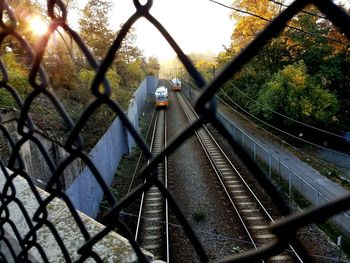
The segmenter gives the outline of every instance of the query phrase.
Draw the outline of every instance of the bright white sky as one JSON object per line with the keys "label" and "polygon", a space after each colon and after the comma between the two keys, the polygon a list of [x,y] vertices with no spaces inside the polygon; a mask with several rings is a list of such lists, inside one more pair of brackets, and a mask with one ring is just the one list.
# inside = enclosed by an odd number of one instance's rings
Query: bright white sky
{"label": "bright white sky", "polygon": [[[230,41],[230,37],[233,30],[233,21],[229,19],[230,10],[207,0],[154,0],[151,14],[165,27],[185,53],[193,53],[191,52],[203,53],[210,51],[216,54],[223,50],[223,45],[229,46]],[[157,30],[146,20],[142,18],[135,25],[139,48],[142,49],[147,57],[153,55],[157,57],[161,61],[173,58],[176,56],[168,44]],[[125,22],[135,11],[133,0],[120,0],[114,2],[114,6],[111,12],[111,19],[110,24],[112,28],[116,30],[120,28],[120,24]],[[72,21],[72,25],[75,29],[73,20],[77,18],[77,14],[71,13]],[[79,1],[82,8],[87,1]],[[231,1],[226,0],[222,2],[230,5]],[[147,2],[144,0],[140,4]]]}

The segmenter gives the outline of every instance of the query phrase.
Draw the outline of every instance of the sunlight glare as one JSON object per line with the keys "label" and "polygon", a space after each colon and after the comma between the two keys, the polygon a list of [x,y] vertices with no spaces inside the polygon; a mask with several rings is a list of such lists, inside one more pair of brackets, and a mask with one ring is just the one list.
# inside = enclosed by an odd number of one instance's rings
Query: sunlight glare
{"label": "sunlight glare", "polygon": [[38,16],[34,16],[36,17],[32,17],[29,22],[29,26],[31,31],[38,36],[42,36],[43,35],[47,32],[48,28],[48,24],[44,21]]}

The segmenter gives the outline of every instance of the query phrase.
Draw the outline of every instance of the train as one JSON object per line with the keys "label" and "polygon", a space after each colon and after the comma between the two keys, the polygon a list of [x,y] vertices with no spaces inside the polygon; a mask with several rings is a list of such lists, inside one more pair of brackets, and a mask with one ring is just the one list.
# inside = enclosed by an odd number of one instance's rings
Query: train
{"label": "train", "polygon": [[181,81],[177,78],[176,77],[172,79],[172,89],[175,91],[181,91],[182,87],[181,89]]}
{"label": "train", "polygon": [[155,92],[156,108],[159,108],[168,107],[169,103],[168,96],[168,89],[166,87],[162,86],[161,86],[157,88]]}

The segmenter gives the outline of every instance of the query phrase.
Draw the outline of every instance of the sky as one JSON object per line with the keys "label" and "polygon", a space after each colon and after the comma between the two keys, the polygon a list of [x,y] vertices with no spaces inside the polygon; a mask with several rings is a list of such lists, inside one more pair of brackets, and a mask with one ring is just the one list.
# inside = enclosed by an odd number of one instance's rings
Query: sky
{"label": "sky", "polygon": [[[200,53],[213,52],[215,55],[224,50],[223,45],[228,46],[230,42],[230,38],[234,25],[233,21],[229,18],[230,10],[207,0],[154,0],[153,5],[150,12],[167,30],[186,54],[195,52]],[[170,46],[157,30],[146,20],[142,17],[135,25],[138,42],[138,47],[143,50],[146,57],[155,56],[161,61],[167,60],[176,57]],[[110,15],[110,25],[112,29],[117,30],[120,28],[120,24],[124,23],[136,10],[132,0],[121,0],[117,1],[113,1],[114,5]],[[87,1],[78,1],[82,8]],[[223,0],[223,3],[230,5],[231,0]],[[72,14],[73,20],[77,18],[77,14]],[[146,0],[140,0],[140,4],[145,4]]]}

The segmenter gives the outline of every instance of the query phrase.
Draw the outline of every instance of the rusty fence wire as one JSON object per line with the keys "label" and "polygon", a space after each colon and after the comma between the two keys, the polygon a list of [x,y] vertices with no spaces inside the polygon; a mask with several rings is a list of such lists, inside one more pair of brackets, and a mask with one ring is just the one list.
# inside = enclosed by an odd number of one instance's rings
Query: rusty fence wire
{"label": "rusty fence wire", "polygon": [[[251,262],[255,260],[268,258],[291,244],[299,253],[304,262],[312,261],[296,237],[296,230],[310,223],[326,219],[350,208],[350,196],[346,196],[319,207],[308,210],[300,214],[289,215],[291,211],[279,192],[264,175],[254,161],[232,137],[216,115],[216,104],[214,98],[216,92],[256,54],[263,45],[282,31],[290,19],[300,12],[310,3],[314,4],[322,13],[350,39],[350,16],[330,0],[295,0],[281,13],[209,83],[205,82],[190,60],[158,20],[150,14],[153,2],[149,0],[143,5],[137,0],[132,0],[137,11],[125,22],[102,61],[98,63],[78,34],[67,25],[67,6],[60,0],[47,0],[47,15],[50,20],[49,30],[40,40],[35,52],[27,41],[17,30],[17,19],[8,1],[0,0],[0,7],[0,42],[2,47],[8,37],[14,38],[32,62],[28,79],[31,90],[28,96],[22,101],[15,88],[9,84],[9,72],[2,59],[0,65],[1,76],[0,88],[6,90],[12,96],[20,110],[17,132],[20,136],[20,140],[14,141],[6,127],[2,124],[0,129],[10,148],[8,159],[0,161],[2,171],[6,179],[0,193],[1,206],[0,211],[0,242],[6,246],[16,262],[30,262],[28,251],[34,248],[39,252],[43,262],[49,262],[46,253],[41,247],[38,241],[40,229],[46,227],[51,231],[67,262],[72,260],[64,241],[50,219],[50,204],[56,197],[65,202],[84,239],[84,244],[75,249],[79,257],[78,263],[90,259],[101,262],[101,258],[93,249],[94,245],[117,227],[129,241],[141,262],[148,261],[135,241],[134,236],[123,221],[121,214],[122,210],[146,190],[155,185],[168,200],[171,208],[186,231],[201,261],[205,262],[209,261],[209,257],[170,193],[152,172],[160,161],[175,150],[203,124],[212,123],[229,142],[245,163],[253,172],[256,178],[278,204],[285,216],[283,220],[276,223],[272,226],[273,233],[278,237],[277,241],[269,246],[220,260],[220,262]],[[142,17],[149,21],[164,37],[174,50],[201,92],[195,104],[199,120],[183,129],[167,148],[155,156],[150,152],[148,146],[130,122],[122,109],[111,97],[111,88],[104,76],[112,63],[123,40],[136,21]],[[115,198],[91,159],[83,149],[81,132],[94,112],[103,105],[115,112],[150,162],[139,174],[146,179],[145,183],[136,187],[126,196],[119,200]],[[50,38],[57,29],[64,30],[81,50],[89,64],[96,72],[90,88],[95,100],[87,106],[75,123],[51,90],[47,75],[41,64]],[[62,172],[76,159],[80,159],[93,173],[111,208],[102,220],[106,228],[92,235],[88,230],[82,219],[63,190],[61,183]],[[45,96],[51,103],[63,121],[68,134],[64,144],[68,156],[57,166],[35,134],[35,125],[29,113],[33,101],[40,96]],[[51,176],[45,188],[49,195],[45,197],[39,193],[32,180],[26,172],[20,152],[21,147],[28,141],[34,143],[41,152],[42,158],[51,171]],[[19,177],[24,178],[28,184],[39,205],[36,211],[28,211],[16,196],[15,180]],[[28,234],[22,237],[18,228],[11,220],[10,206],[15,203],[22,213],[29,229]],[[10,225],[19,245],[19,251],[12,248],[3,228],[5,224]],[[6,262],[5,255],[0,251],[0,261]]]}

